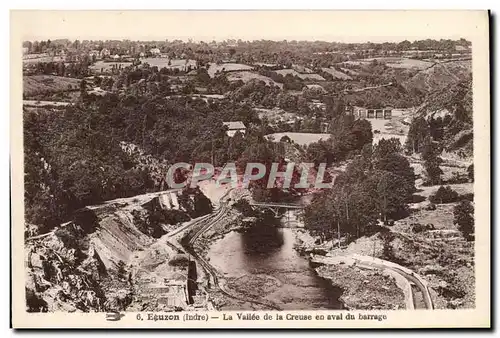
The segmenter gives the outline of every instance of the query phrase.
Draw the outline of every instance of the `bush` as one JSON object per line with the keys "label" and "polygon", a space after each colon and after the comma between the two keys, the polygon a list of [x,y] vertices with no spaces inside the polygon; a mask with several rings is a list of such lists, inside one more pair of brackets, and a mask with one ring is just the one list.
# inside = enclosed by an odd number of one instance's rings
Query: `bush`
{"label": "bush", "polygon": [[55,235],[62,241],[65,247],[70,248],[77,248],[80,237],[73,231],[71,230],[69,226],[64,226],[66,227],[60,227],[55,231]]}
{"label": "bush", "polygon": [[174,266],[188,266],[189,262],[189,258],[184,254],[178,254],[172,258],[169,262],[169,265]]}
{"label": "bush", "polygon": [[412,223],[411,226],[412,231],[415,233],[420,233],[425,231],[434,230],[435,230],[435,228],[434,224],[430,223],[424,225],[420,223]]}
{"label": "bush", "polygon": [[425,197],[420,195],[414,194],[411,197],[411,203],[419,203],[425,201],[426,199]]}
{"label": "bush", "polygon": [[458,184],[467,183],[469,182],[469,178],[468,177],[463,175],[458,172],[453,172],[453,177],[446,181],[449,184]]}
{"label": "bush", "polygon": [[429,197],[430,202],[437,204],[442,204],[456,202],[459,198],[459,194],[448,186],[445,187],[441,186],[440,187],[434,194]]}
{"label": "bush", "polygon": [[426,226],[422,225],[424,224],[416,223],[412,223],[411,226],[412,232],[416,233],[420,233],[425,231],[426,230],[427,230]]}
{"label": "bush", "polygon": [[118,279],[122,280],[126,279],[127,272],[125,266],[126,268],[126,264],[121,260],[120,260],[117,265],[117,271]]}
{"label": "bush", "polygon": [[247,199],[241,199],[239,200],[233,204],[233,208],[234,208],[240,212],[245,216],[253,216],[256,214],[250,205]]}
{"label": "bush", "polygon": [[467,172],[468,170],[468,177],[471,182],[474,182],[474,164],[472,164],[468,167]]}
{"label": "bush", "polygon": [[435,204],[431,202],[425,209],[426,210],[433,211],[431,210],[436,210],[437,208]]}
{"label": "bush", "polygon": [[280,142],[284,142],[291,143],[291,139],[286,135],[284,135],[280,140]]}
{"label": "bush", "polygon": [[465,200],[473,202],[474,200],[474,193],[468,193],[460,195],[458,199],[461,200]]}

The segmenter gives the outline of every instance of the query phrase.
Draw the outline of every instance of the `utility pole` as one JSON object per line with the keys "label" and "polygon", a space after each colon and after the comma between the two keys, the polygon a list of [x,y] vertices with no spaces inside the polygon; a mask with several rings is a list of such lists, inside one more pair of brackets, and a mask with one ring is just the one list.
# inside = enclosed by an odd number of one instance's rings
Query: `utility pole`
{"label": "utility pole", "polygon": [[339,218],[337,218],[337,224],[338,240],[338,246],[340,250],[341,246],[341,242],[340,237],[341,239],[340,232],[340,227]]}
{"label": "utility pole", "polygon": [[213,167],[214,165],[214,142],[212,138],[211,145],[211,161]]}

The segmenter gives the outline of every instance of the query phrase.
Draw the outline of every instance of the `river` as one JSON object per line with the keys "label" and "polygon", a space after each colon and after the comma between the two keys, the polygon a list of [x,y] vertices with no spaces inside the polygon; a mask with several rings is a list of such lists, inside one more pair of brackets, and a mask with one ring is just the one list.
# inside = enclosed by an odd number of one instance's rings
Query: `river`
{"label": "river", "polygon": [[[307,259],[299,255],[294,248],[296,237],[293,229],[262,226],[243,232],[232,231],[211,245],[208,252],[209,261],[218,271],[222,273],[230,289],[238,293],[254,299],[263,299],[273,302],[285,310],[339,309],[343,306],[338,299],[341,293],[340,289],[332,287],[330,283],[316,275],[315,271],[310,267]],[[235,308],[234,304],[221,310],[250,310],[249,304],[239,304],[242,308]]]}

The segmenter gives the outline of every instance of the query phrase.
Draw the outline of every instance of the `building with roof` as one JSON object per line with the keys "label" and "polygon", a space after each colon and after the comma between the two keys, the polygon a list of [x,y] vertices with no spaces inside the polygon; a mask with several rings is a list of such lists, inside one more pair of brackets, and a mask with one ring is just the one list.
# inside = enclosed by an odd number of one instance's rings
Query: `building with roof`
{"label": "building with roof", "polygon": [[223,125],[227,127],[228,129],[226,132],[226,133],[229,137],[233,137],[237,131],[238,131],[244,135],[246,132],[246,128],[242,121],[231,121],[229,122],[223,122]]}
{"label": "building with roof", "polygon": [[151,47],[150,52],[153,56],[159,56],[161,54],[161,50],[158,48],[152,48]]}
{"label": "building with roof", "polygon": [[374,109],[376,108],[367,108],[355,106],[353,106],[349,112],[351,114],[355,116],[355,118],[364,118],[371,119],[369,118],[378,119],[391,119],[392,117],[392,108],[390,107]]}

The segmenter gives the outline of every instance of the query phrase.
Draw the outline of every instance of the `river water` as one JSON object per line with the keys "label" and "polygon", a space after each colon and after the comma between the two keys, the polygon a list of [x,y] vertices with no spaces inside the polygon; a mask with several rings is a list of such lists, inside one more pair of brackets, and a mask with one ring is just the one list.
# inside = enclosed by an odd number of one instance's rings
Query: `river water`
{"label": "river water", "polygon": [[[329,282],[317,276],[306,258],[299,255],[295,249],[296,235],[292,229],[284,228],[266,227],[262,226],[243,232],[230,232],[221,239],[212,244],[208,252],[208,257],[212,265],[224,275],[230,289],[253,299],[263,299],[273,302],[285,310],[340,309],[342,305],[338,299],[341,293],[340,289],[332,287]],[[245,307],[238,310],[247,310]]]}

